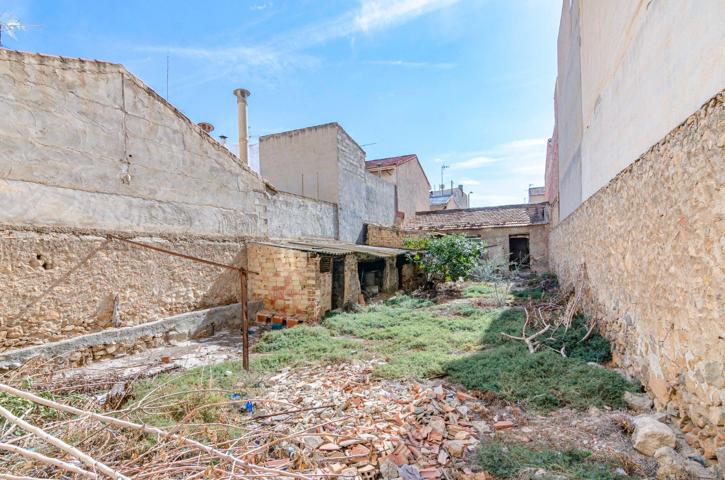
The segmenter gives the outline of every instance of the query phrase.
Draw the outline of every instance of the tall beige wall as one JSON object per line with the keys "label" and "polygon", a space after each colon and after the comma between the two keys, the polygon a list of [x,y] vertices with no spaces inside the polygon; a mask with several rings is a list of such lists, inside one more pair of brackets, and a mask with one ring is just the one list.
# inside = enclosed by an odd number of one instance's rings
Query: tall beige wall
{"label": "tall beige wall", "polygon": [[398,210],[404,212],[406,221],[412,219],[417,211],[425,211],[429,209],[429,198],[430,185],[418,161],[409,161],[397,168],[397,188]]}
{"label": "tall beige wall", "polygon": [[725,92],[721,92],[592,196],[555,228],[550,235],[550,263],[565,288],[574,285],[582,271],[586,272],[584,284],[577,286],[584,290],[588,313],[598,319],[603,332],[613,343],[615,361],[642,380],[647,390],[654,396],[657,406],[679,417],[691,443],[701,448],[712,459],[716,447],[725,445],[725,339],[723,312],[725,295]]}
{"label": "tall beige wall", "polygon": [[334,203],[339,202],[337,151],[337,124],[331,123],[261,137],[259,149],[260,173],[280,190],[307,197]]}
{"label": "tall beige wall", "polygon": [[559,139],[561,217],[565,217],[674,128],[708,99],[725,86],[725,30],[721,26],[725,13],[725,3],[720,0],[682,1],[672,0],[619,0],[584,2],[580,0],[565,0],[563,4],[558,51],[559,59],[556,114]]}

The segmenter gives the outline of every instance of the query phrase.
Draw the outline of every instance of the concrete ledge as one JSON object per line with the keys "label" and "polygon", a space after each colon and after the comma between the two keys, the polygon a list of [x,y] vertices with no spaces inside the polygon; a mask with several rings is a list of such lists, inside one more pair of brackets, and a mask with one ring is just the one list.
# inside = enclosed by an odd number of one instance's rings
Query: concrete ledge
{"label": "concrete ledge", "polygon": [[0,353],[0,371],[18,367],[34,357],[41,356],[48,358],[58,357],[62,358],[72,353],[111,344],[132,344],[144,337],[153,337],[173,333],[174,336],[190,338],[204,335],[212,325],[217,330],[227,327],[240,327],[240,308],[239,303],[186,313],[139,325],[121,328],[114,328],[55,342]]}

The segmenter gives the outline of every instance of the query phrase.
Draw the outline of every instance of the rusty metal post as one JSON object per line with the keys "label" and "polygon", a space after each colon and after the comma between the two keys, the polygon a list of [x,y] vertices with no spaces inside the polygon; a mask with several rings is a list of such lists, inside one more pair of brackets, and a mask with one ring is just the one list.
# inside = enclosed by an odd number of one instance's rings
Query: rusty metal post
{"label": "rusty metal post", "polygon": [[242,269],[239,270],[240,278],[240,303],[242,326],[243,356],[243,368],[248,372],[250,368],[249,363],[249,324],[248,311],[247,288],[247,277],[246,272]]}

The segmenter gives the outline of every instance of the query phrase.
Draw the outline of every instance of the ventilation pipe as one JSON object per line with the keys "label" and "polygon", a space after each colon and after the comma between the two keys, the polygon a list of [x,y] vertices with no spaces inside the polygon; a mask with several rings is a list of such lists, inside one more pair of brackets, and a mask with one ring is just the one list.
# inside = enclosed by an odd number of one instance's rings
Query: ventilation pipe
{"label": "ventilation pipe", "polygon": [[249,165],[248,156],[248,146],[247,123],[247,97],[251,96],[248,90],[239,88],[241,89],[235,89],[233,92],[237,99],[238,124],[239,134],[239,157],[243,165]]}

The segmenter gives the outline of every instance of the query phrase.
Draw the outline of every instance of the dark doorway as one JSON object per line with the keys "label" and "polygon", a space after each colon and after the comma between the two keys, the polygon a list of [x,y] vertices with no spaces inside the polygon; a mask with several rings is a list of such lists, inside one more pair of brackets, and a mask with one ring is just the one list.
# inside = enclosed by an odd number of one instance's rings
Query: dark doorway
{"label": "dark doorway", "polygon": [[332,309],[338,309],[344,307],[344,257],[333,257],[332,268],[332,280],[331,303]]}
{"label": "dark doorway", "polygon": [[517,268],[528,268],[530,265],[529,242],[528,236],[509,236],[509,255],[510,269],[513,270]]}

